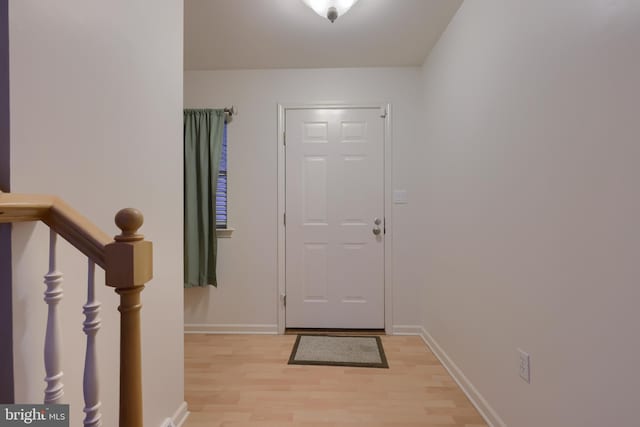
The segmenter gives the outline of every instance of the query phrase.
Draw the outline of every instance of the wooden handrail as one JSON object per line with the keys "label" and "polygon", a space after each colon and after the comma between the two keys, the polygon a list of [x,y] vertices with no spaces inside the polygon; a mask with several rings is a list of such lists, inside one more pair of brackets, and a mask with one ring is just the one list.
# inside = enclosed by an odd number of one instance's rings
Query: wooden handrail
{"label": "wooden handrail", "polygon": [[152,279],[152,244],[137,232],[143,223],[143,216],[138,210],[129,208],[120,210],[115,217],[115,222],[121,232],[113,238],[102,231],[90,221],[57,197],[48,195],[31,195],[7,193],[0,192],[0,223],[31,221],[42,221],[90,259],[105,270],[106,285],[114,288],[120,296],[120,370],[119,423],[120,427],[143,427],[141,364],[140,310],[140,294],[146,283]]}
{"label": "wooden handrail", "polygon": [[31,221],[42,221],[52,229],[98,265],[104,269],[106,268],[105,257],[105,246],[113,241],[113,238],[106,234],[90,221],[59,198],[48,195],[35,195],[4,193],[0,192],[0,223]]}

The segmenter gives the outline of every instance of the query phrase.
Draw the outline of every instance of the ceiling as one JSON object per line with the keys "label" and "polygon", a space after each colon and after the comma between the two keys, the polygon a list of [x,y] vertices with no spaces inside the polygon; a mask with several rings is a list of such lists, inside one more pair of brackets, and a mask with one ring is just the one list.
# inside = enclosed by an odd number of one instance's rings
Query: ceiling
{"label": "ceiling", "polygon": [[463,0],[361,0],[347,13],[332,24],[316,14],[300,0],[185,0],[184,66],[186,70],[289,68],[371,67],[380,66],[420,66]]}

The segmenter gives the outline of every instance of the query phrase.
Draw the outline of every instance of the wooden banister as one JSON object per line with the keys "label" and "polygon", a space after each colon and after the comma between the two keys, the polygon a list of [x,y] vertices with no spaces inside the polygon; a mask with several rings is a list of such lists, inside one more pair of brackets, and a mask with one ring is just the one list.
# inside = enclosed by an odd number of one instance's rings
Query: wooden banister
{"label": "wooden banister", "polygon": [[114,240],[90,221],[63,201],[55,196],[5,193],[0,192],[0,223],[31,221],[42,221],[52,229],[98,265],[104,269],[106,267],[105,260],[105,246]]}
{"label": "wooden banister", "polygon": [[[75,210],[55,196],[14,194],[0,192],[0,223],[31,221],[42,221],[89,258],[93,262],[105,270],[106,285],[113,287],[120,296],[120,305],[117,309],[121,312],[120,335],[120,416],[119,423],[120,427],[143,427],[143,422],[141,374],[140,294],[145,284],[152,279],[152,244],[136,231],[143,225],[143,216],[139,211],[130,208],[119,211],[114,219],[121,233],[112,238]],[[98,422],[93,411],[94,406],[90,406],[85,426]],[[94,326],[89,318],[89,326]],[[89,301],[86,305],[93,307]]]}

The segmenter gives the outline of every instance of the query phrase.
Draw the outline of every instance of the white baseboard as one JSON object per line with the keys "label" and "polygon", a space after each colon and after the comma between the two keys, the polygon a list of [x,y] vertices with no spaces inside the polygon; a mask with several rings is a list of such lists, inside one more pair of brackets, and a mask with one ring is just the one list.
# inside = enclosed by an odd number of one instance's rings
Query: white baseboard
{"label": "white baseboard", "polygon": [[184,324],[184,334],[274,334],[272,335],[278,334],[278,324]]}
{"label": "white baseboard", "polygon": [[504,422],[481,394],[469,380],[462,371],[451,359],[447,354],[424,328],[420,327],[419,335],[449,373],[490,427],[507,427],[506,423]]}
{"label": "white baseboard", "polygon": [[422,327],[418,325],[392,325],[392,335],[421,335]]}
{"label": "white baseboard", "polygon": [[178,408],[175,412],[172,417],[166,418],[162,423],[160,427],[181,427],[185,422],[189,414],[188,408],[186,402],[182,402]]}

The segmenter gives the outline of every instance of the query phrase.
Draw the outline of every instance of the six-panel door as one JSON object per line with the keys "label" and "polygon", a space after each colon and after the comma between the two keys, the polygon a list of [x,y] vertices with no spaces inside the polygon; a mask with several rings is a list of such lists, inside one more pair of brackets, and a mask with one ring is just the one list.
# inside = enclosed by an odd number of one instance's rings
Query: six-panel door
{"label": "six-panel door", "polygon": [[384,158],[383,154],[384,122],[379,109],[292,109],[286,111],[286,253],[286,326],[290,328],[384,328]]}

